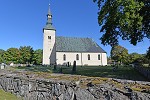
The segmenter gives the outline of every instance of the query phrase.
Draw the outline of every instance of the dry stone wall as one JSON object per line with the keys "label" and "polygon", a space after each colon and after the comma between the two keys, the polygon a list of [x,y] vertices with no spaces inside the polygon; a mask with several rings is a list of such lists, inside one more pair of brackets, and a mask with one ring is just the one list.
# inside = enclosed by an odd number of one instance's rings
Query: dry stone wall
{"label": "dry stone wall", "polygon": [[[110,84],[107,83],[103,84],[95,85],[89,82],[84,88],[81,88],[78,83],[75,83],[71,81],[63,80],[57,80],[40,78],[28,75],[24,74],[19,74],[16,72],[4,71],[0,71],[0,88],[8,92],[10,92],[16,95],[21,97],[25,100],[150,100],[150,94],[146,93],[136,92],[129,89],[125,91],[121,90],[118,88],[116,88]],[[122,80],[114,80],[117,81],[122,82]]]}

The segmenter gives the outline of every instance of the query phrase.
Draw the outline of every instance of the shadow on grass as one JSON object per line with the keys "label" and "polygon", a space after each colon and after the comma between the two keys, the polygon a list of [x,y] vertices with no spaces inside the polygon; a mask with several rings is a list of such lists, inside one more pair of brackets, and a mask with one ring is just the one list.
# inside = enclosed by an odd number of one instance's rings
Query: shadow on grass
{"label": "shadow on grass", "polygon": [[[130,80],[143,81],[148,81],[148,79],[146,78],[138,72],[131,67],[127,67],[119,66],[117,70],[115,71],[113,71],[113,67],[109,66],[89,66],[84,67],[77,67],[77,71],[76,74],[78,75],[82,75],[94,77],[102,77],[113,78],[126,79]],[[68,73],[66,74],[70,74],[71,70],[67,69],[66,71],[64,68],[63,72],[64,74]]]}
{"label": "shadow on grass", "polygon": [[[77,66],[77,70],[75,74],[74,72],[73,74],[77,75],[81,75],[93,77],[102,77],[113,78],[126,79],[130,80],[143,81],[148,81],[148,79],[146,78],[138,72],[131,67],[127,67],[119,66],[117,70],[115,71],[113,71],[113,67],[109,66],[86,66],[80,67],[82,66]],[[60,73],[60,68],[62,68],[62,73],[65,74],[72,74],[72,68],[72,67],[59,66],[58,65],[56,70],[54,70],[54,67],[48,66],[35,66],[31,67],[17,67],[17,69],[22,70],[37,72],[43,72],[56,73]]]}
{"label": "shadow on grass", "polygon": [[23,70],[27,71],[40,72],[53,72],[53,68],[49,66],[31,66],[29,67],[16,67],[17,70]]}

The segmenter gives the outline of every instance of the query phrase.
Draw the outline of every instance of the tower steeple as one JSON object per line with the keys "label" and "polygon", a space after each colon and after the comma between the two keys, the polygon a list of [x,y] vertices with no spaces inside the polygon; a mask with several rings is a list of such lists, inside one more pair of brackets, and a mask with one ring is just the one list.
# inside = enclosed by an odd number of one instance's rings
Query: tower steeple
{"label": "tower steeple", "polygon": [[42,64],[44,65],[48,65],[52,64],[52,65],[56,63],[56,45],[55,41],[56,37],[56,31],[54,27],[52,25],[52,15],[50,9],[50,4],[49,7],[47,15],[47,20],[46,25],[43,29],[43,60]]}
{"label": "tower steeple", "polygon": [[48,14],[46,15],[51,15],[52,16],[50,9],[50,5],[49,3]]}
{"label": "tower steeple", "polygon": [[49,5],[47,17],[46,27],[45,25],[44,29],[51,30],[55,30],[55,29],[52,25],[52,15],[50,9],[50,3]]}

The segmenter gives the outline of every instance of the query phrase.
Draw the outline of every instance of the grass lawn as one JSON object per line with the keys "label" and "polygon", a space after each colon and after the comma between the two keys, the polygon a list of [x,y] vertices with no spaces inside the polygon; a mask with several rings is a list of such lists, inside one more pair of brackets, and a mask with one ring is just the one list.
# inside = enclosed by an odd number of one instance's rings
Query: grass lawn
{"label": "grass lawn", "polygon": [[16,96],[10,93],[6,92],[2,90],[0,90],[0,100],[23,100],[18,98]]}
{"label": "grass lawn", "polygon": [[[85,67],[77,67],[77,71],[76,74],[79,75],[91,76],[91,77],[95,76],[93,77],[102,77],[115,78],[124,79],[135,80],[146,81],[147,79],[138,72],[131,67],[122,67],[124,66],[120,67],[122,66],[118,67],[119,68],[115,71],[113,71],[113,67],[109,66],[100,66],[102,67],[98,66],[94,66],[88,67],[89,66]],[[63,68],[63,73],[66,74],[70,74],[70,73],[72,70],[72,68]]]}
{"label": "grass lawn", "polygon": [[[147,81],[147,79],[145,77],[135,70],[133,69],[135,68],[129,67],[119,66],[117,70],[114,73],[113,68],[114,67],[108,66],[86,66],[80,67],[82,66],[77,66],[77,71],[73,74],[80,75],[81,75],[93,77],[102,77],[113,78],[126,79],[140,81]],[[24,70],[28,71],[41,72],[56,73],[59,73],[60,71],[60,67],[57,66],[57,70],[55,70],[54,72],[53,67],[47,66],[49,67],[43,66],[34,66],[32,67],[18,67],[14,69],[17,70]],[[62,73],[65,74],[72,74],[72,67],[67,67],[63,66],[62,69]]]}

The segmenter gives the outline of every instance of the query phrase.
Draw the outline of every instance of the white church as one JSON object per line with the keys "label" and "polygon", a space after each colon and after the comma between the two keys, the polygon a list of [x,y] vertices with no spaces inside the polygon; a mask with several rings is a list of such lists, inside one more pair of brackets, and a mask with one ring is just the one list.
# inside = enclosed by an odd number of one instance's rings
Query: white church
{"label": "white church", "polygon": [[107,65],[107,55],[105,51],[95,42],[90,38],[84,38],[72,37],[56,36],[56,30],[52,25],[52,15],[50,11],[50,6],[48,12],[47,17],[47,21],[46,25],[43,29],[43,60],[42,64],[45,65],[54,65],[52,64],[63,65],[68,63],[72,65],[73,65],[73,62],[76,61],[76,65],[78,65],[85,66],[83,65],[90,66],[98,66],[102,65],[103,66]]}

